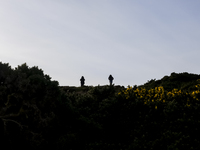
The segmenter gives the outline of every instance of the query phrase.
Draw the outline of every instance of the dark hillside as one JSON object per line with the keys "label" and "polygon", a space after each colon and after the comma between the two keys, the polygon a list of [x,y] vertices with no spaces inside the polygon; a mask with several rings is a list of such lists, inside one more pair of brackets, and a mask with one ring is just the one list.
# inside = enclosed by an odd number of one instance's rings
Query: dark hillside
{"label": "dark hillside", "polygon": [[184,72],[185,73],[176,73],[172,72],[170,76],[164,76],[162,79],[158,80],[153,79],[149,81],[143,85],[141,86],[147,88],[152,88],[160,86],[163,86],[165,90],[167,90],[169,91],[175,88],[178,89],[182,89],[182,90],[186,89],[190,89],[192,90],[197,83],[197,79],[200,79],[200,75]]}
{"label": "dark hillside", "polygon": [[65,150],[63,149],[75,150],[79,149],[84,150],[102,150],[163,149],[169,150],[174,149],[191,149],[200,150],[200,93],[200,75],[185,73],[173,73],[169,76],[166,76],[159,80],[151,80],[143,85],[131,87],[127,87],[111,85],[99,86],[85,86],[81,87],[59,86],[58,81],[52,81],[50,76],[44,74],[42,70],[37,67],[28,67],[25,63],[13,69],[7,64],[0,63],[0,139],[2,143],[2,149],[14,150],[15,149],[26,149],[35,150],[46,149]]}

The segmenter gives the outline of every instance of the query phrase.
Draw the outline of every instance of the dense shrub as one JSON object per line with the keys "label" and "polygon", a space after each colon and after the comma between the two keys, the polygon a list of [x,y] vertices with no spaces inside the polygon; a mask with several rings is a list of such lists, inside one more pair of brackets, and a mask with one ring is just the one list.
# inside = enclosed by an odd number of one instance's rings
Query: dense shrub
{"label": "dense shrub", "polygon": [[96,150],[105,149],[112,150],[152,149],[200,149],[200,143],[199,138],[200,132],[200,79],[199,75],[184,73],[177,74],[173,72],[170,76],[166,76],[159,80],[149,80],[145,85],[124,88],[120,86],[108,86],[59,87],[58,81],[52,81],[50,77],[44,74],[42,70],[37,67],[28,67],[25,63],[13,69],[7,64],[0,63],[0,138],[4,146],[8,149],[42,149],[51,148],[60,150],[65,149],[79,149]]}
{"label": "dense shrub", "polygon": [[0,89],[0,107],[1,105],[0,117],[3,122],[4,126],[4,138],[7,148],[10,149],[23,148],[23,146],[29,149],[32,148],[37,149],[49,145],[50,138],[49,133],[53,129],[52,125],[55,120],[55,111],[59,100],[60,90],[57,81],[51,81],[51,79],[48,75],[44,75],[43,71],[37,67],[33,67],[29,68],[25,63],[13,69],[7,64],[0,63],[0,82],[1,80]]}

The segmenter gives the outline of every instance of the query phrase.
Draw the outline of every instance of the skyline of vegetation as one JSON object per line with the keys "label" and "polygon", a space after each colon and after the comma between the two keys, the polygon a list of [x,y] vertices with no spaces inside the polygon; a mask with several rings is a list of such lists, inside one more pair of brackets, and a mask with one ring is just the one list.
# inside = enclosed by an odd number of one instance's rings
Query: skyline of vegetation
{"label": "skyline of vegetation", "polygon": [[31,150],[51,148],[59,150],[66,149],[83,149],[87,150],[98,149],[120,150],[121,149],[129,150],[134,149],[180,149],[200,149],[200,143],[199,139],[200,131],[200,75],[187,73],[173,73],[169,76],[165,76],[159,80],[152,79],[143,85],[138,86],[136,85],[126,87],[113,85],[97,86],[85,86],[81,87],[59,86],[58,81],[52,81],[50,76],[44,74],[43,70],[36,67],[28,67],[25,63],[13,69],[7,64],[0,63],[0,138],[2,145],[8,149],[31,149]]}

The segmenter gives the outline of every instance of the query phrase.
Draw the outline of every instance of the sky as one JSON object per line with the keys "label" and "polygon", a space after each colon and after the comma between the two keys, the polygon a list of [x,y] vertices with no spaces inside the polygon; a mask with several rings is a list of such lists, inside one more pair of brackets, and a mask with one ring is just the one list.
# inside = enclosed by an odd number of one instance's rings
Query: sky
{"label": "sky", "polygon": [[160,79],[167,75],[168,77],[173,72],[180,73],[184,72],[200,74],[200,58],[200,1],[198,0],[98,0],[0,0],[0,62],[8,64],[13,68],[25,63],[30,67],[37,66],[41,69],[54,80],[58,81],[60,86],[80,86],[80,77],[84,76],[86,85],[90,86],[105,85],[109,84],[108,77],[110,74],[114,77],[113,84],[126,86],[141,85],[152,79]]}

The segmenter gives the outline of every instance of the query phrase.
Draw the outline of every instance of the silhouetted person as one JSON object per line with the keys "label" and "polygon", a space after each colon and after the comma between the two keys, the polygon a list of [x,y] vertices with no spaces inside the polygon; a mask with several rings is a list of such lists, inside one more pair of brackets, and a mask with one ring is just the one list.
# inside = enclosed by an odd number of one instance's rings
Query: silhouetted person
{"label": "silhouetted person", "polygon": [[83,87],[85,83],[85,80],[83,76],[82,76],[80,80],[81,82],[81,87]]}
{"label": "silhouetted person", "polygon": [[108,78],[109,80],[111,86],[112,84],[112,82],[114,78],[113,78],[111,74]]}

